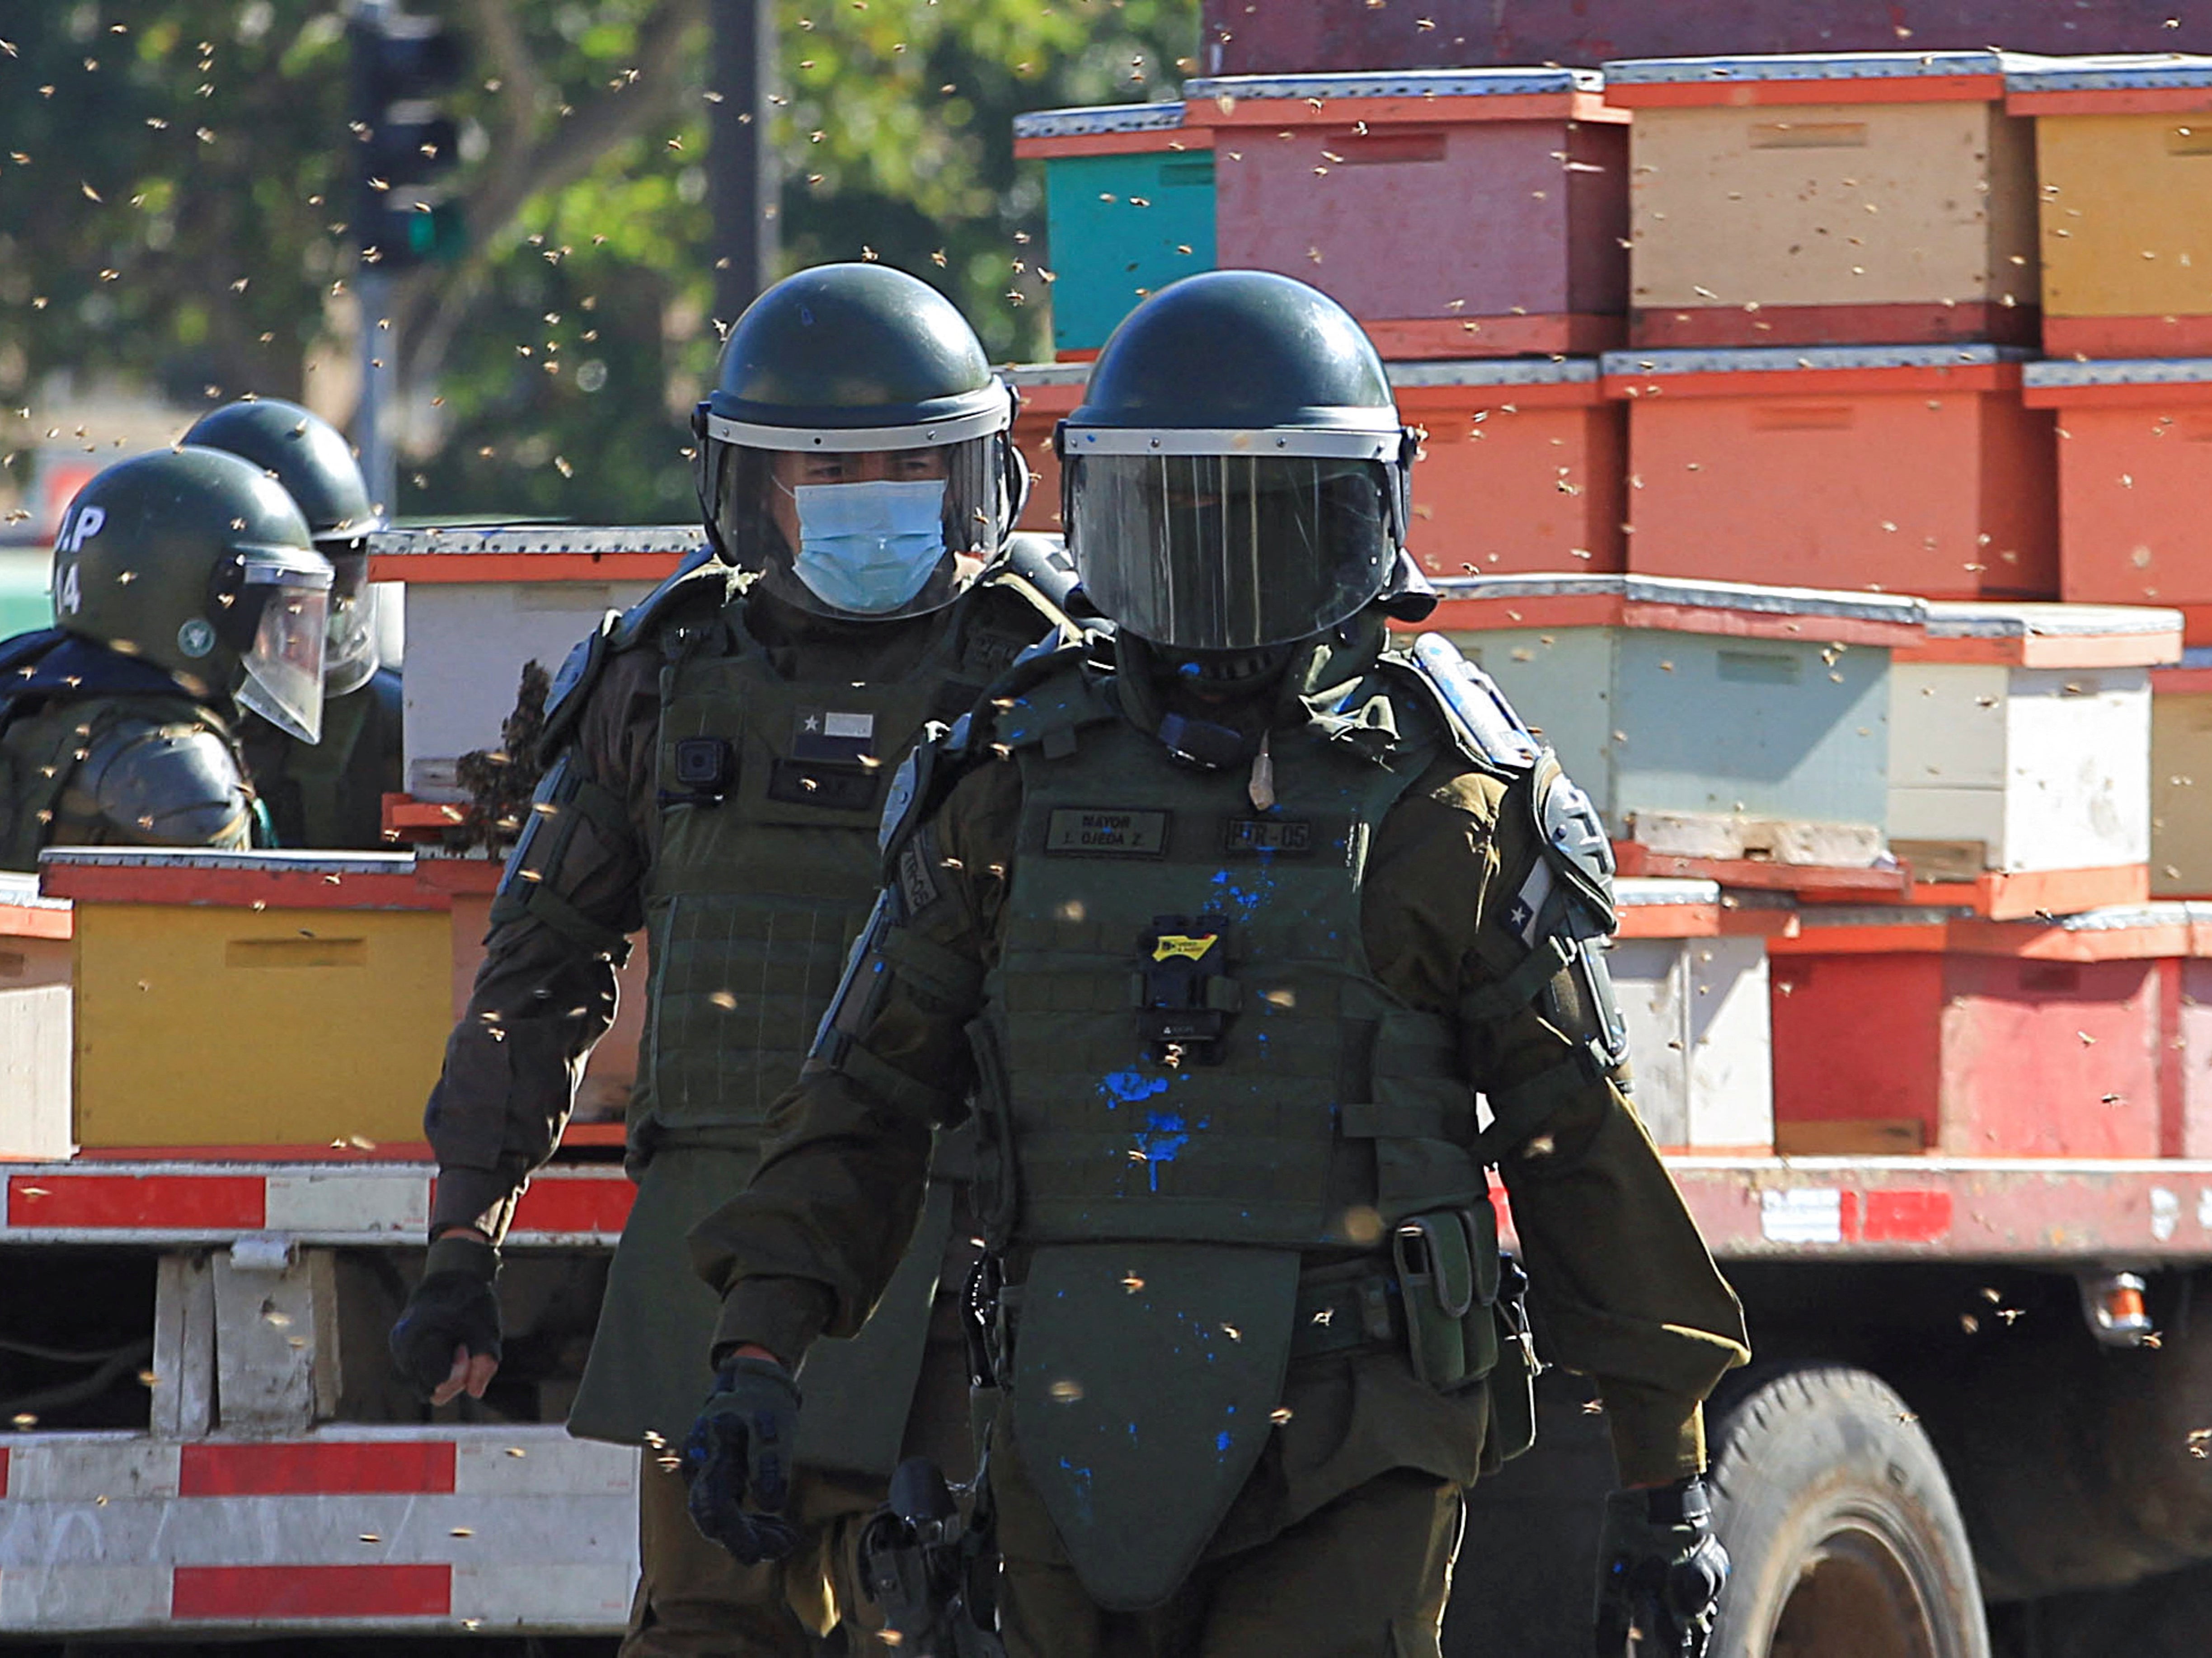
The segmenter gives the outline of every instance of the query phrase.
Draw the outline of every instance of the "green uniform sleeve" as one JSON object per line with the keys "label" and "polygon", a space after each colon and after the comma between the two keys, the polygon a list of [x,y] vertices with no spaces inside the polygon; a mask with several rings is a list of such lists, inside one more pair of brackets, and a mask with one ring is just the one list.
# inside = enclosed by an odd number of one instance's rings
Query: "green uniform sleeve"
{"label": "green uniform sleeve", "polygon": [[[573,834],[523,843],[510,859],[510,884],[518,864],[535,862],[530,891],[546,895],[545,904],[495,902],[486,950],[465,1011],[449,1037],[443,1067],[425,1111],[425,1129],[440,1165],[430,1232],[470,1225],[500,1241],[528,1175],[550,1158],[565,1127],[585,1062],[615,1017],[615,971],[627,936],[642,925],[641,887],[655,825],[654,744],[658,726],[658,653],[640,650],[610,662],[562,754],[571,778],[608,807],[578,812]],[[548,861],[539,853],[555,844],[559,854]]]}
{"label": "green uniform sleeve", "polygon": [[[1606,1402],[1624,1484],[1656,1484],[1698,1470],[1704,1461],[1700,1403],[1723,1373],[1748,1357],[1741,1306],[1712,1260],[1675,1187],[1624,1094],[1611,1078],[1592,1074],[1559,1093],[1540,1131],[1501,1164],[1548,1359],[1596,1377]],[[1417,1005],[1459,1012],[1471,1002],[1489,1011],[1479,1018],[1461,1014],[1463,1054],[1478,1090],[1504,1094],[1575,1063],[1597,1027],[1572,977],[1502,1013],[1489,995],[1527,950],[1507,929],[1504,912],[1540,855],[1533,815],[1514,793],[1528,786],[1439,768],[1400,805],[1378,835],[1365,931],[1379,976]]]}
{"label": "green uniform sleeve", "polygon": [[981,1009],[981,977],[994,955],[1019,791],[1015,767],[989,763],[963,777],[935,817],[916,835],[878,913],[879,926],[863,938],[830,1024],[836,1031],[772,1110],[761,1164],[746,1190],[692,1230],[694,1266],[725,1300],[716,1349],[754,1341],[795,1364],[816,1333],[850,1337],[866,1321],[902,1256],[921,1212],[934,1127],[958,1110],[972,1070],[965,1029]]}

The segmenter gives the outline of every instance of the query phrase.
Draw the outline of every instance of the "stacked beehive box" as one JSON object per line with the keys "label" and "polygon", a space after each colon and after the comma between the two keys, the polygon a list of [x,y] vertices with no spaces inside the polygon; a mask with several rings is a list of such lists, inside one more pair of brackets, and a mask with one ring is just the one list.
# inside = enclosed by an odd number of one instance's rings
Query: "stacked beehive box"
{"label": "stacked beehive box", "polygon": [[[1391,367],[1406,416],[1427,432],[1414,548],[1437,574],[1547,569],[1616,571],[1622,568],[1625,410],[1605,398],[1595,355],[1626,337],[1626,112],[1606,106],[1595,72],[1552,68],[1224,78],[1188,82],[1182,102],[1045,112],[1017,118],[1016,153],[1044,162],[1055,355],[1063,361],[1092,356],[1122,315],[1165,281],[1214,265],[1277,270],[1323,288],[1359,317]],[[1080,395],[1081,375],[1041,367],[1017,371],[1025,404],[1018,434],[1037,482],[1024,526],[1057,528],[1058,489],[1049,433]]]}
{"label": "stacked beehive box", "polygon": [[1628,873],[1716,878],[1741,887],[1904,896],[1906,875],[1887,853],[1891,653],[1921,640],[1925,607],[1912,598],[1622,576],[1532,575],[1445,580],[1434,622],[1524,710],[1592,799]]}
{"label": "stacked beehive box", "polygon": [[703,544],[701,532],[692,526],[612,530],[548,525],[391,531],[373,538],[370,571],[376,580],[404,584],[409,647],[404,710],[404,780],[407,792],[416,802],[457,803],[467,797],[454,774],[455,763],[466,752],[499,750],[502,722],[515,708],[522,669],[532,660],[553,673],[608,611],[634,604]]}
{"label": "stacked beehive box", "polygon": [[[2208,912],[2149,899],[2212,895],[2212,820],[2196,803],[2212,785],[2212,59],[2056,60],[1970,51],[1632,60],[1578,70],[1251,77],[1190,83],[1173,130],[1212,136],[1214,263],[1283,270],[1331,291],[1369,327],[1425,444],[1411,546],[1445,593],[1436,626],[1498,679],[1594,796],[1631,878],[1616,963],[1652,1088],[1644,1108],[1669,1145],[1725,1145],[1740,1129],[1685,1060],[1684,991],[1732,1008],[1752,967],[1744,939],[1771,947],[1775,1133],[1788,1149],[2144,1156],[2211,1144],[2212,1089],[2173,1055],[2212,968]],[[1729,925],[1694,964],[1688,931],[1650,931],[1696,905],[1647,878],[1710,881]],[[1025,427],[1041,440],[1080,394],[1079,376],[1046,369]],[[1741,930],[1746,907],[1783,918],[1771,938]],[[2092,1115],[2072,1096],[2101,1078]]]}
{"label": "stacked beehive box", "polygon": [[1179,277],[1213,267],[1215,177],[1212,131],[1185,125],[1182,102],[1065,109],[1018,116],[1014,126],[1016,156],[1045,161],[1048,246],[1053,270],[1052,322],[1055,355],[1063,359],[1092,357],[1119,321],[1145,295]]}
{"label": "stacked beehive box", "polygon": [[2142,56],[2015,61],[2007,66],[2007,110],[2034,125],[2039,172],[2044,360],[2025,368],[2023,401],[2057,418],[2060,592],[2067,600],[2178,607],[2194,660],[2153,675],[2152,890],[2163,895],[2212,894],[2212,842],[2195,776],[2201,768],[2212,787],[2212,708],[2202,648],[2212,645],[2212,58]]}

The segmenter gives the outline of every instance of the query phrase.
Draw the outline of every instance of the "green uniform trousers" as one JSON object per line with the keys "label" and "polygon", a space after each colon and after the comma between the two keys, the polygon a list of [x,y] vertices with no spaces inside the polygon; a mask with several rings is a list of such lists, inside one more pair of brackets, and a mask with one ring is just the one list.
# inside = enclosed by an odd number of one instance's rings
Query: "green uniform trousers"
{"label": "green uniform trousers", "polygon": [[1006,1558],[1000,1590],[1002,1629],[1010,1658],[1440,1658],[1440,1629],[1463,1523],[1464,1494],[1461,1486],[1419,1470],[1396,1469],[1364,1482],[1258,1547],[1203,1560],[1167,1604],[1143,1612],[1111,1612],[1095,1605],[1050,1543],[1011,1534],[1009,1521],[1039,1506],[1004,1487],[1006,1473],[994,1464],[992,1482],[1000,1496],[1000,1536]]}

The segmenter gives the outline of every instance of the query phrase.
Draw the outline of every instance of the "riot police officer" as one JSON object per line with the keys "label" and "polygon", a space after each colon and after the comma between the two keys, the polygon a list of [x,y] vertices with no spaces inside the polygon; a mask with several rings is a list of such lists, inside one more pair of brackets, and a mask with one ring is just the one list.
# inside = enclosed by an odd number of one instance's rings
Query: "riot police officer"
{"label": "riot police officer", "polygon": [[256,842],[256,807],[235,735],[242,712],[253,712],[306,744],[317,739],[331,567],[313,548],[305,520],[284,490],[234,455],[189,448],[147,454],[109,466],[84,486],[63,517],[52,567],[57,625],[0,643],[0,865],[31,870],[43,845],[117,844],[242,848]]}
{"label": "riot police officer", "polygon": [[[483,1391],[502,1351],[493,1281],[497,1247],[526,1177],[554,1148],[585,1056],[607,1027],[628,934],[646,929],[653,987],[627,1144],[639,1194],[613,1264],[571,1431],[620,1443],[678,1442],[712,1377],[706,1357],[718,1303],[688,1267],[685,1232],[748,1176],[769,1104],[790,1085],[875,894],[881,797],[925,720],[953,719],[1059,615],[1001,556],[1028,478],[1009,436],[1013,399],[959,313],[919,279],[874,264],[811,269],[771,288],[737,321],[722,353],[717,388],[695,415],[698,489],[712,550],[576,649],[558,677],[547,711],[548,769],[494,904],[489,953],[426,1113],[441,1165],[428,1273],[392,1336],[399,1364],[437,1398]],[[940,1182],[927,1200],[913,1258],[862,1338],[820,1354],[798,1447],[810,1471],[793,1498],[806,1548],[787,1565],[743,1569],[690,1524],[682,1481],[648,1458],[641,1497],[642,1579],[625,1654],[801,1653],[854,1602],[834,1565],[903,1450],[920,1443],[955,1459],[968,1438],[964,1371],[923,1358],[929,1340],[959,1341],[951,1297],[963,1279],[971,1226],[955,1227],[953,1187]],[[933,1330],[933,1299],[945,1249],[947,1305]]]}
{"label": "riot police officer", "polygon": [[281,847],[383,849],[381,797],[403,788],[400,677],[380,662],[374,594],[368,584],[367,536],[382,523],[349,444],[335,428],[305,408],[283,400],[248,398],[231,403],[204,416],[185,433],[185,444],[232,452],[270,473],[295,500],[333,570],[320,741],[305,745],[280,726],[249,714],[239,733],[254,786],[268,809]]}
{"label": "riot police officer", "polygon": [[1002,1394],[988,1448],[1005,1642],[1016,1655],[1435,1654],[1467,1485],[1529,1439],[1528,1355],[1485,1175],[1501,1170],[1554,1359],[1597,1378],[1627,1491],[1608,1526],[1600,1631],[1619,1658],[1633,1619],[1650,1652],[1701,1651],[1725,1564],[1705,1515],[1701,1397],[1746,1351],[1741,1313],[1622,1091],[1626,1040],[1599,948],[1612,926],[1610,849],[1593,810],[1489,683],[1438,635],[1390,650],[1385,623],[1425,616],[1434,601],[1403,552],[1413,449],[1373,348],[1340,307],[1285,276],[1224,270],[1169,286],[1124,320],[1059,435],[1070,547],[1089,598],[1119,625],[1106,661],[1073,648],[1012,674],[967,727],[922,748],[888,816],[885,890],[750,1188],[695,1231],[701,1270],[723,1295],[717,1391],[694,1429],[695,1507],[739,1551],[775,1548],[778,1449],[814,1338],[852,1330],[891,1271],[923,1189],[932,1134],[975,1089],[975,1211],[1004,1284],[992,1311],[992,1363]]}

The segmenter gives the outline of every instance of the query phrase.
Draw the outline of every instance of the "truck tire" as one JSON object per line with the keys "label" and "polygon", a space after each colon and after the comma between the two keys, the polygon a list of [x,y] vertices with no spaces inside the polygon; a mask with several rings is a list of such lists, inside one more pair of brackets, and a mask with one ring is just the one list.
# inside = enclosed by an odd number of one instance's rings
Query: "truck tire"
{"label": "truck tire", "polygon": [[1945,1474],[1929,1441],[1901,1398],[1875,1376],[1847,1368],[1808,1367],[1753,1378],[1716,1422],[1711,1475],[1717,1529],[1734,1564],[1711,1658],[1989,1658],[1990,1644],[1969,1541]]}

